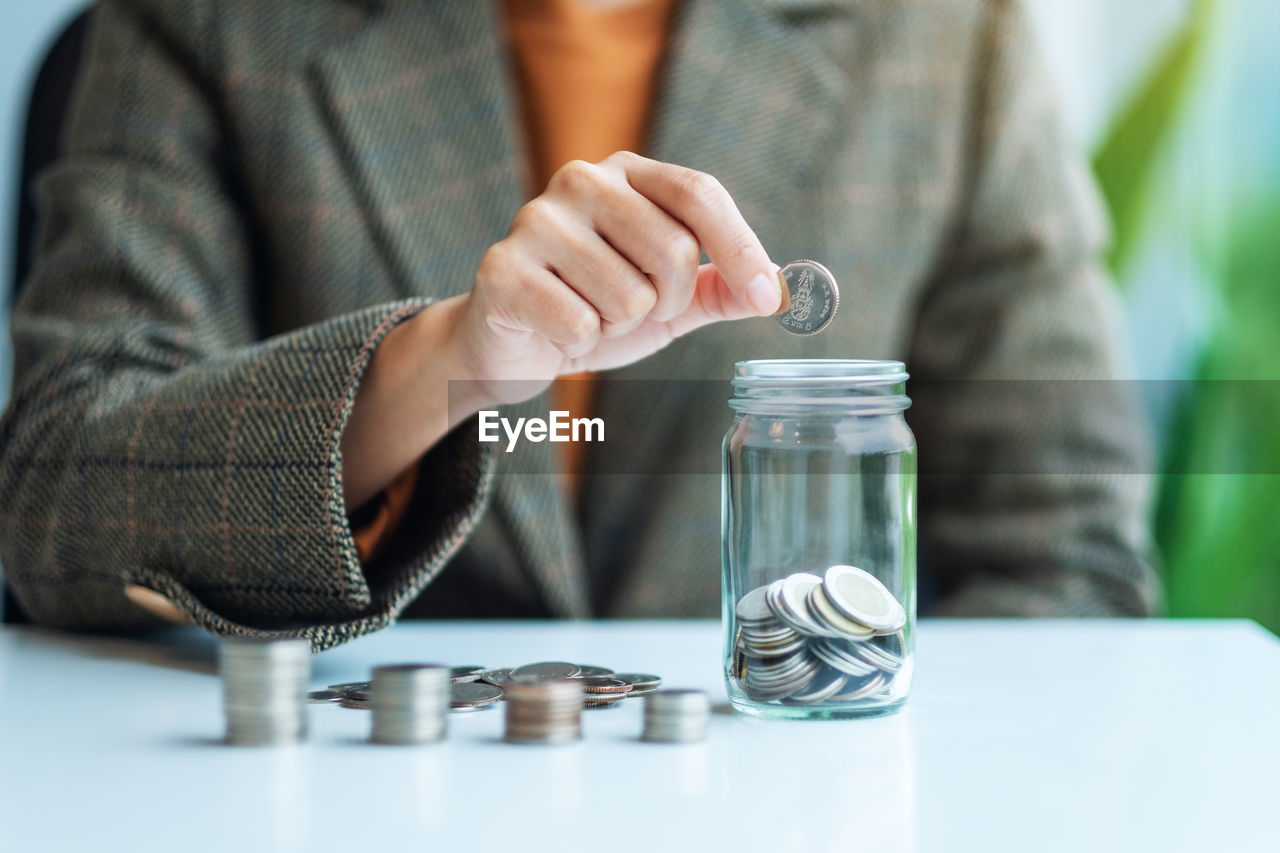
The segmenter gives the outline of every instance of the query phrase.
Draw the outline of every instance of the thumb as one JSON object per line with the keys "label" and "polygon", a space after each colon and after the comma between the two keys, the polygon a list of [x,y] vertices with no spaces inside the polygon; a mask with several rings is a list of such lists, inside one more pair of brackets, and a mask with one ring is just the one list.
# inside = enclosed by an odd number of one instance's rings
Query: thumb
{"label": "thumb", "polygon": [[781,283],[776,274],[778,268],[774,266],[774,276],[758,275],[741,294],[735,294],[723,277],[713,264],[703,264],[698,270],[693,297],[687,309],[669,322],[671,332],[678,337],[710,323],[772,315],[782,306]]}

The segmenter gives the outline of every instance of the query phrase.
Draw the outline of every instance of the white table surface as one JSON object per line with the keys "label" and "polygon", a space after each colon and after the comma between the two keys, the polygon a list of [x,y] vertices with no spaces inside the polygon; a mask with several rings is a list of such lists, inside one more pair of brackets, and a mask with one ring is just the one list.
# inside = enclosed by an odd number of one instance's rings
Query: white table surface
{"label": "white table surface", "polygon": [[[584,714],[585,740],[569,747],[510,746],[501,742],[502,710],[451,716],[448,741],[415,749],[367,745],[368,712],[312,705],[309,743],[278,749],[225,747],[212,639],[191,629],[150,640],[77,637],[21,627],[0,630],[0,851],[444,850],[673,851],[1162,851],[1280,852],[1280,641],[1251,622],[924,622],[919,631],[916,685],[904,711],[886,718],[835,722],[762,721],[717,712],[704,744],[675,746],[640,743],[641,703]],[[372,664],[413,660],[498,666],[558,658],[661,674],[670,686],[702,686],[723,704],[718,625],[710,622],[404,624],[315,657],[314,684],[364,679]]]}

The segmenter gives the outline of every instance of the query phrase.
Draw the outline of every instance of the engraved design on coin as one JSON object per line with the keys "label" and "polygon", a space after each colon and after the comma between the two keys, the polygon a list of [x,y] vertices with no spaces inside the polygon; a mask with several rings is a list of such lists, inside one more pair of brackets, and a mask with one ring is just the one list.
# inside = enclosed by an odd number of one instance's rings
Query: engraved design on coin
{"label": "engraved design on coin", "polygon": [[807,268],[800,270],[796,292],[792,301],[792,305],[789,315],[791,319],[797,322],[803,322],[809,319],[813,305],[812,291],[813,287],[813,271]]}
{"label": "engraved design on coin", "polygon": [[826,267],[812,260],[796,260],[785,265],[778,271],[779,280],[784,287],[783,306],[775,319],[785,331],[798,335],[812,335],[823,331],[832,321],[839,307],[839,290],[834,276]]}

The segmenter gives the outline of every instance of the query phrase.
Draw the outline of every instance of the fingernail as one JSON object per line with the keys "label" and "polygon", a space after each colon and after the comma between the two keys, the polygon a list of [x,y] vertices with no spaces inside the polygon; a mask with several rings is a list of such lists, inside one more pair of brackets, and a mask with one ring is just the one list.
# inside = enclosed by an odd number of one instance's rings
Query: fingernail
{"label": "fingernail", "polygon": [[780,286],[776,278],[761,274],[755,277],[748,285],[746,291],[747,300],[751,307],[761,316],[768,316],[773,314],[778,310],[781,300]]}

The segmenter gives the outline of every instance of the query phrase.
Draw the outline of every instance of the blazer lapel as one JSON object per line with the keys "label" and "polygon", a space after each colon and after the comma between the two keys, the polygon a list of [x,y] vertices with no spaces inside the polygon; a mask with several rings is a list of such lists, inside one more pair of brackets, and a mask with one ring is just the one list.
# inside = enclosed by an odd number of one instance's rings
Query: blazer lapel
{"label": "blazer lapel", "polygon": [[[796,214],[823,173],[824,158],[836,149],[850,109],[849,83],[834,61],[790,25],[783,16],[816,4],[799,0],[684,0],[678,14],[649,137],[648,156],[706,171],[724,183],[774,259],[781,261],[810,254],[813,236],[796,224],[813,218]],[[675,473],[677,448],[692,472],[714,472],[718,468],[719,436],[732,417],[727,405],[732,363],[739,358],[795,355],[770,318],[703,329],[675,342],[651,358],[609,374],[608,379],[649,381],[606,381],[597,397],[597,414],[605,419],[611,444],[587,452],[611,454],[596,465],[639,475],[613,477],[589,487],[584,512],[586,554],[592,565],[598,605],[612,611],[610,598],[632,581],[619,575],[627,565],[627,546],[618,539],[619,517],[632,518],[639,527],[658,483],[643,472]],[[722,381],[670,386],[661,394],[655,385],[681,379]],[[668,571],[684,571],[690,567],[664,567]]]}
{"label": "blazer lapel", "polygon": [[[318,97],[343,152],[373,230],[400,281],[403,294],[444,297],[469,290],[484,250],[503,237],[525,197],[524,154],[501,29],[492,3],[481,0],[381,1],[373,18],[352,39],[319,58],[313,70]],[[517,453],[499,458],[491,507],[518,545],[520,558],[553,615],[567,617],[589,615],[580,547],[561,492],[549,445],[525,443]],[[509,417],[546,415],[547,403],[544,396],[503,412]]]}
{"label": "blazer lapel", "polygon": [[523,145],[518,142],[503,43],[492,5],[481,0],[435,0],[431,2],[383,2],[355,37],[319,57],[312,70],[319,101],[342,151],[373,231],[398,277],[404,295],[446,296],[469,290],[477,264],[487,247],[502,237],[522,201]]}
{"label": "blazer lapel", "polygon": [[649,156],[710,172],[720,179],[734,196],[746,218],[766,240],[766,249],[775,225],[789,220],[788,209],[803,202],[806,192],[819,179],[823,158],[833,150],[833,142],[846,120],[849,99],[845,79],[835,62],[787,23],[784,13],[804,4],[799,0],[685,0],[679,11],[649,138]]}
{"label": "blazer lapel", "polygon": [[[494,3],[477,0],[379,0],[380,11],[352,39],[319,57],[313,70],[321,106],[343,151],[376,235],[398,273],[405,295],[449,295],[469,289],[476,265],[487,247],[502,237],[526,195],[527,166],[508,60]],[[782,15],[815,0],[684,0],[679,7],[648,138],[648,156],[712,172],[725,183],[773,253],[790,208],[804,203],[805,190],[819,178],[823,158],[846,119],[849,101],[845,80],[833,61],[786,24]]]}
{"label": "blazer lapel", "polygon": [[[348,41],[319,57],[312,70],[318,99],[343,152],[372,228],[407,295],[447,296],[468,290],[483,251],[503,236],[526,195],[524,145],[496,8],[483,0],[380,0],[373,18]],[[802,252],[804,236],[788,233],[788,207],[803,203],[804,191],[820,176],[822,159],[846,117],[844,81],[834,63],[790,29],[767,0],[684,0],[678,13],[649,134],[648,156],[705,170],[722,179],[776,257]],[[549,444],[527,444],[500,462],[493,507],[513,533],[532,576],[556,616],[588,615],[581,545],[559,488]],[[723,335],[705,334],[694,348],[684,341],[634,368],[638,377],[705,377],[709,351]],[[600,400],[611,425],[631,419],[625,401]],[[647,409],[638,423],[674,423],[676,411]],[[508,415],[545,414],[547,403],[541,396]],[[675,396],[658,406],[680,406]],[[633,470],[644,470],[644,460],[635,459]]]}

